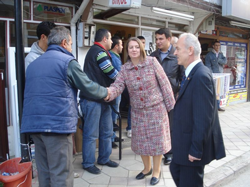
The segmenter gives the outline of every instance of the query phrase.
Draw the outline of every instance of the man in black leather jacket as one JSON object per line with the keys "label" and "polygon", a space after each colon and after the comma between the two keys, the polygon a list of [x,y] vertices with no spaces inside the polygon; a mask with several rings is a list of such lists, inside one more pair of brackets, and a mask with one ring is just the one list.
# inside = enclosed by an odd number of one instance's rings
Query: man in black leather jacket
{"label": "man in black leather jacket", "polygon": [[[155,36],[157,48],[158,49],[149,55],[152,56],[156,57],[159,62],[162,66],[171,84],[175,98],[177,97],[180,88],[180,84],[182,79],[182,77],[184,74],[184,67],[179,65],[178,65],[176,56],[174,54],[175,49],[171,44],[172,33],[171,33],[170,29],[166,28],[161,28],[155,32]],[[170,164],[170,163],[172,159],[172,152],[171,149],[168,153],[164,154],[164,163],[165,165]],[[169,112],[170,133],[172,130],[172,122],[173,110]]]}

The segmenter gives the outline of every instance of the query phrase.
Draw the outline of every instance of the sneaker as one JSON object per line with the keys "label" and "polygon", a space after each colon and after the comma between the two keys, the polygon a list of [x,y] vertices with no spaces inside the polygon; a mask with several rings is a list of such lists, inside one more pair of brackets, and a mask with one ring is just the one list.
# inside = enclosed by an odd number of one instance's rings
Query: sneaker
{"label": "sneaker", "polygon": [[131,138],[132,134],[132,130],[128,130],[127,133],[127,137],[130,138]]}
{"label": "sneaker", "polygon": [[74,173],[74,178],[78,178],[79,176],[79,174],[78,173]]}

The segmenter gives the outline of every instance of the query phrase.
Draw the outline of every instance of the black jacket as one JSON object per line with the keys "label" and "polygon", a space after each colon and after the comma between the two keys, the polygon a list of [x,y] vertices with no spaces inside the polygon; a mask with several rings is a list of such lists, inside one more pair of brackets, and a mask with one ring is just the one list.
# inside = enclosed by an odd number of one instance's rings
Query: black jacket
{"label": "black jacket", "polygon": [[172,45],[172,47],[168,55],[162,60],[161,59],[160,54],[160,50],[158,49],[149,55],[156,57],[159,62],[162,66],[166,74],[167,75],[172,87],[174,95],[176,96],[176,95],[179,91],[180,87],[180,83],[184,74],[184,67],[179,65],[178,65],[176,56],[174,54],[175,49]]}
{"label": "black jacket", "polygon": [[[85,58],[85,61],[83,70],[91,80],[95,82],[104,87],[108,87],[115,81],[111,79],[106,75],[105,75],[98,65],[97,62],[97,56],[101,51],[106,52],[104,49],[97,45],[93,45],[89,50]],[[92,100],[93,101],[105,103],[103,99],[99,100],[93,100],[92,98],[88,97],[81,91],[79,97],[82,99]],[[111,104],[115,103],[115,100],[112,101],[107,103],[107,104]],[[111,61],[111,58],[110,59]]]}

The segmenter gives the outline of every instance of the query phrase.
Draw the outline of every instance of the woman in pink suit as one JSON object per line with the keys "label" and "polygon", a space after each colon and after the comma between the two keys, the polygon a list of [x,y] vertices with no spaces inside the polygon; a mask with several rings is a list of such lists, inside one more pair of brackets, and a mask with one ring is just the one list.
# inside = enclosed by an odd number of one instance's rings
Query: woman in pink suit
{"label": "woman in pink suit", "polygon": [[[122,67],[114,83],[109,87],[110,95],[109,101],[114,99],[121,94],[126,86],[127,86],[130,98],[131,110],[132,131],[131,148],[137,154],[141,156],[145,168],[135,178],[139,180],[145,178],[145,176],[153,174],[149,184],[154,185],[158,183],[160,179],[160,170],[162,155],[171,149],[171,141],[169,129],[168,112],[169,111],[174,108],[175,101],[170,83],[162,67],[158,62],[155,57],[146,56],[143,46],[140,40],[135,37],[131,37],[127,43],[126,50],[128,55],[126,63]],[[150,156],[153,156],[153,170],[152,168]]]}

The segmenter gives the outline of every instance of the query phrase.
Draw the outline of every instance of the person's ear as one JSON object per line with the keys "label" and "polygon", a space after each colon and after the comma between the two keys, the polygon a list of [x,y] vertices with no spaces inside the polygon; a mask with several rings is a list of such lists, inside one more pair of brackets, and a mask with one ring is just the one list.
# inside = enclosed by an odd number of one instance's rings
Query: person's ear
{"label": "person's ear", "polygon": [[192,46],[191,45],[188,49],[188,54],[190,55],[194,54],[194,47]]}
{"label": "person's ear", "polygon": [[67,42],[66,39],[63,39],[61,43],[61,47],[65,48],[65,50],[67,46]]}
{"label": "person's ear", "polygon": [[104,36],[103,40],[106,44],[107,41],[107,38],[105,37]]}
{"label": "person's ear", "polygon": [[41,40],[46,40],[47,38],[48,37],[44,34],[41,34],[40,39]]}

